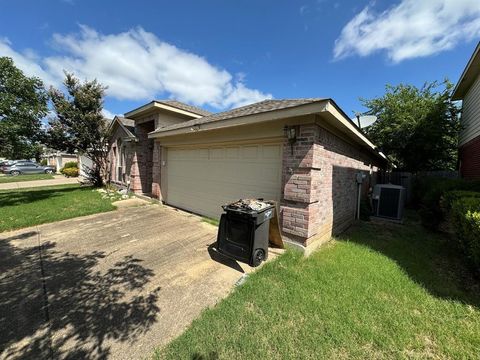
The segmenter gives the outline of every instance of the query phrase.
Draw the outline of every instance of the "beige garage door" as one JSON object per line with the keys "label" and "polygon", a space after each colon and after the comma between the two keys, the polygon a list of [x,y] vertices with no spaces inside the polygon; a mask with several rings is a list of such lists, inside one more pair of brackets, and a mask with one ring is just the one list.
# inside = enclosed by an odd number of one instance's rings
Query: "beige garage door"
{"label": "beige garage door", "polygon": [[279,200],[282,172],[281,174],[282,149],[280,144],[250,144],[234,146],[194,148],[167,148],[167,203],[171,205],[198,213],[209,217],[218,218],[222,211],[221,205],[242,198],[259,198]]}

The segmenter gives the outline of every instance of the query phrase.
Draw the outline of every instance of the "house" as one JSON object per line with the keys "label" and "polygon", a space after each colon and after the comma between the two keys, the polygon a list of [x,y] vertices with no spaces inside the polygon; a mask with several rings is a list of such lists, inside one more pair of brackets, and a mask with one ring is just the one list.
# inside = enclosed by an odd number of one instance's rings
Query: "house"
{"label": "house", "polygon": [[87,169],[93,167],[93,162],[89,158],[84,155],[68,153],[52,150],[47,150],[41,157],[47,161],[47,165],[54,167],[58,173],[67,162],[77,162],[80,176],[87,177]]}
{"label": "house", "polygon": [[350,225],[355,218],[357,193],[356,175],[361,171],[366,177],[362,188],[365,193],[375,181],[375,172],[386,165],[386,159],[332,99],[316,98],[312,99],[268,100],[219,113],[212,114],[204,110],[173,100],[154,101],[126,113],[124,117],[116,117],[112,123],[112,136],[109,155],[113,182],[126,186],[136,193],[152,196],[167,204],[211,218],[218,218],[222,211],[221,205],[242,198],[262,198],[276,200],[279,204],[281,229],[285,240],[308,251]]}
{"label": "house", "polygon": [[61,168],[66,164],[64,163],[75,161],[73,162],[78,162],[78,157],[76,154],[72,154],[59,151],[51,150],[45,152],[41,157],[47,161],[47,165],[54,167],[55,167],[57,173],[58,172],[59,172]]}
{"label": "house", "polygon": [[461,176],[466,179],[476,180],[480,180],[480,41],[462,74],[453,92],[452,97],[453,100],[462,100],[462,108],[461,123],[462,127],[459,138],[459,149],[460,171]]}

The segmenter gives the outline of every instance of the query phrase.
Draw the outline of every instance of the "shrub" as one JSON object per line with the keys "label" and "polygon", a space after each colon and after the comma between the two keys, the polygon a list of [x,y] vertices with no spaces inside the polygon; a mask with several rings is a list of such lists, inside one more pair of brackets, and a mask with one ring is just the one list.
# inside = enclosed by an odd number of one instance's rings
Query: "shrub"
{"label": "shrub", "polygon": [[458,196],[451,202],[451,214],[452,224],[461,246],[467,256],[477,271],[480,271],[480,193],[461,196],[458,193],[454,196]]}
{"label": "shrub", "polygon": [[69,167],[71,168],[63,168],[61,169],[61,173],[68,177],[78,177],[79,175],[79,169],[74,167]]}
{"label": "shrub", "polygon": [[445,217],[446,212],[442,208],[442,199],[447,192],[455,190],[472,191],[480,191],[480,181],[466,181],[462,179],[454,179],[430,177],[425,177],[416,180],[414,191],[414,197],[419,206],[419,214],[423,225],[429,229],[436,230]]}
{"label": "shrub", "polygon": [[78,162],[74,161],[69,161],[68,163],[67,161],[63,167],[63,169],[68,168],[77,168],[78,170]]}
{"label": "shrub", "polygon": [[40,163],[41,166],[47,166],[47,159],[42,159]]}

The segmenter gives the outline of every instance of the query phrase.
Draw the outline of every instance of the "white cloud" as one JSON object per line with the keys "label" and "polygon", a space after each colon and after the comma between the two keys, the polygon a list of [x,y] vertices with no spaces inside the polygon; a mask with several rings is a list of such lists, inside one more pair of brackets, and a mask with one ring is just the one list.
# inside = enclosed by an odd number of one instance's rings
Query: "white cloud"
{"label": "white cloud", "polygon": [[103,108],[102,111],[102,113],[105,118],[112,119],[117,115],[113,113],[107,109]]}
{"label": "white cloud", "polygon": [[397,63],[407,59],[432,55],[455,47],[459,42],[468,41],[480,36],[480,0],[402,0],[400,3],[380,13],[376,12],[370,4],[354,17],[350,21],[343,29],[339,38],[335,41],[334,54],[334,59],[341,59],[352,55],[367,56],[378,51],[385,51],[390,60]]}
{"label": "white cloud", "polygon": [[57,80],[52,77],[48,72],[43,69],[39,63],[39,60],[32,50],[27,50],[22,53],[16,51],[12,49],[11,44],[8,39],[4,38],[0,38],[0,56],[4,56],[12,58],[16,66],[25,72],[28,76],[35,76],[40,78],[48,84],[57,84]]}
{"label": "white cloud", "polygon": [[219,108],[227,108],[246,104],[272,97],[272,95],[248,88],[245,84],[243,77],[234,78],[229,72],[211,64],[204,58],[158,39],[155,35],[140,28],[132,29],[123,33],[104,35],[86,26],[81,26],[78,34],[55,34],[52,39],[52,45],[59,55],[37,58],[16,52],[7,40],[0,41],[0,55],[13,57],[18,66],[28,74],[36,75],[45,80],[46,83],[58,86],[64,78],[64,70],[72,72],[82,79],[91,79],[96,78],[103,84],[108,86],[107,95],[122,100],[149,100],[153,98],[165,96],[197,105],[209,105]]}

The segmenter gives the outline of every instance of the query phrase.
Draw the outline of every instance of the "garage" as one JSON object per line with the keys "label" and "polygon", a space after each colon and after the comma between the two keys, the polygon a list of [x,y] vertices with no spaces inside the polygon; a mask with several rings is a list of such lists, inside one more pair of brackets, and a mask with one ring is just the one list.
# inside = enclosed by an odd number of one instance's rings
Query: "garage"
{"label": "garage", "polygon": [[166,202],[170,205],[197,213],[212,218],[219,218],[222,211],[221,205],[242,198],[260,198],[271,199],[279,201],[282,178],[282,145],[278,143],[254,143],[223,146],[187,147],[171,147],[167,148],[166,174],[167,192]]}

